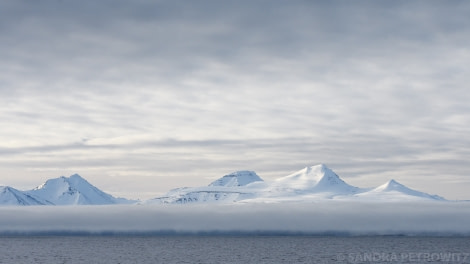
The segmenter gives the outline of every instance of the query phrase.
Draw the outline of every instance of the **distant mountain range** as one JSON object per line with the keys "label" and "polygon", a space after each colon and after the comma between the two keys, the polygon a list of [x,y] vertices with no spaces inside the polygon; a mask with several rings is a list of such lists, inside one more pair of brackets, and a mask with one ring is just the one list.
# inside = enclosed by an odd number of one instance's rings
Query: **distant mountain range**
{"label": "distant mountain range", "polygon": [[234,203],[267,202],[271,203],[280,202],[311,202],[321,200],[363,201],[379,202],[392,201],[422,201],[431,200],[445,201],[442,197],[421,192],[411,189],[393,180],[387,182],[375,188],[359,188],[348,184],[324,164],[304,168],[294,173],[278,179],[270,183],[264,181],[254,171],[239,171],[226,175],[204,187],[184,187],[171,190],[164,196],[144,201],[138,201],[121,198],[116,198],[100,190],[77,174],[67,177],[61,177],[48,180],[43,184],[31,190],[21,191],[8,186],[0,187],[0,205],[93,205],[116,204],[173,204],[196,203]]}
{"label": "distant mountain range", "polygon": [[179,188],[171,190],[165,196],[147,200],[142,203],[171,203],[232,202],[309,202],[321,200],[375,201],[399,201],[422,200],[435,200],[444,201],[442,197],[413,190],[393,180],[375,188],[360,188],[347,184],[334,172],[325,165],[321,164],[316,166],[308,167],[269,183],[265,182],[253,171],[240,171],[224,176],[205,187]]}
{"label": "distant mountain range", "polygon": [[77,174],[75,174],[69,177],[61,177],[47,180],[45,183],[31,190],[21,191],[8,186],[4,187],[0,187],[0,205],[93,205],[116,204],[135,203],[136,201],[129,200],[122,198],[116,198],[100,190],[94,186]]}

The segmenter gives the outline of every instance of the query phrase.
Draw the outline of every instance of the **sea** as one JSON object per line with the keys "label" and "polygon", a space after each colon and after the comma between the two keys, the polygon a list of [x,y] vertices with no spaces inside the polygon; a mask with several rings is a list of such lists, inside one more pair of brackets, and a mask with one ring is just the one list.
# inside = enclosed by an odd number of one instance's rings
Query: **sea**
{"label": "sea", "polygon": [[78,235],[68,236],[63,235],[45,236],[0,236],[0,263],[45,263],[49,264],[60,263],[101,263],[105,264],[128,263],[470,263],[470,237],[388,236],[313,236],[223,235],[204,236],[190,235],[160,235],[148,236],[136,235],[82,236]]}

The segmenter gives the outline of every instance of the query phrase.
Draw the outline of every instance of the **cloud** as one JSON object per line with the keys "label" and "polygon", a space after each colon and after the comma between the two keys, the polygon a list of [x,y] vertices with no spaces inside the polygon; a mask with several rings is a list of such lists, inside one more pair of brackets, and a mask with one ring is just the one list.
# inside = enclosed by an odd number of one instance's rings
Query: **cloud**
{"label": "cloud", "polygon": [[307,204],[247,204],[225,205],[157,206],[122,206],[36,207],[1,207],[0,232],[4,234],[59,233],[143,233],[154,234],[177,233],[227,233],[302,234],[347,234],[354,235],[375,234],[414,235],[418,234],[435,235],[469,235],[470,229],[466,220],[469,216],[468,203],[438,203],[432,202],[416,203],[359,203],[324,202]]}
{"label": "cloud", "polygon": [[[449,5],[436,1],[373,3],[259,1],[223,3],[216,1],[181,2],[109,1],[43,1],[39,4],[27,1],[2,1],[0,11],[0,72],[0,153],[1,175],[9,174],[2,181],[14,186],[17,179],[36,178],[44,179],[77,172],[106,186],[102,189],[123,189],[128,176],[141,183],[144,192],[163,192],[178,185],[184,177],[186,185],[200,185],[201,178],[216,178],[239,168],[256,170],[263,178],[273,179],[308,165],[327,163],[341,175],[354,178],[359,186],[376,185],[392,177],[419,187],[424,179],[430,182],[454,182],[443,189],[442,184],[428,185],[424,191],[462,199],[467,197],[464,186],[468,187],[468,128],[470,95],[467,91],[468,77],[469,4],[464,1]],[[152,174],[165,183],[153,184]]]}

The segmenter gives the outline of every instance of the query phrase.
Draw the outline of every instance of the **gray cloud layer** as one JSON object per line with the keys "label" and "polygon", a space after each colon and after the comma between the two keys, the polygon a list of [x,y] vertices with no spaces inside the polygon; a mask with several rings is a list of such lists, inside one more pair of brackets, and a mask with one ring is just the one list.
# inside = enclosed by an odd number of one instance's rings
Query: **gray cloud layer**
{"label": "gray cloud layer", "polygon": [[3,1],[0,5],[0,146],[1,184],[30,187],[39,180],[78,172],[101,188],[115,193],[128,192],[136,198],[148,198],[181,184],[201,185],[201,179],[213,179],[237,169],[255,169],[264,179],[273,179],[306,166],[323,162],[356,185],[373,186],[394,178],[410,186],[450,198],[468,199],[470,144],[468,139],[470,118],[468,83],[470,4],[464,1],[446,3],[439,1],[396,1],[388,3],[369,1],[344,2],[340,1],[260,1],[240,2],[200,1],[196,2],[126,1]]}
{"label": "gray cloud layer", "polygon": [[162,233],[174,232],[179,233],[246,232],[257,233],[305,233],[314,234],[329,233],[358,235],[369,234],[417,234],[466,235],[470,234],[470,227],[467,220],[469,216],[468,203],[438,203],[434,202],[414,203],[369,203],[324,202],[308,204],[259,204],[168,206],[101,206],[57,207],[1,207],[0,233],[16,233],[20,234],[37,233],[72,233],[76,232],[97,233],[131,233],[135,232]]}

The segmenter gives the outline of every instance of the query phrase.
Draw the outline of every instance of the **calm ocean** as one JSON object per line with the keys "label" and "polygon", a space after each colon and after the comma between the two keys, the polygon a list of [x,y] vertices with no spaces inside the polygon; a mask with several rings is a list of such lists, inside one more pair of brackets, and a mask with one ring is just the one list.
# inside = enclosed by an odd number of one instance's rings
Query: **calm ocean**
{"label": "calm ocean", "polygon": [[470,237],[417,237],[383,236],[358,237],[302,236],[40,236],[34,237],[20,236],[0,237],[0,263],[116,263],[336,263],[470,263]]}

